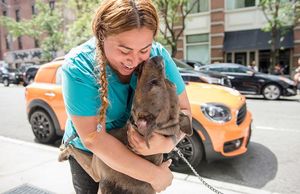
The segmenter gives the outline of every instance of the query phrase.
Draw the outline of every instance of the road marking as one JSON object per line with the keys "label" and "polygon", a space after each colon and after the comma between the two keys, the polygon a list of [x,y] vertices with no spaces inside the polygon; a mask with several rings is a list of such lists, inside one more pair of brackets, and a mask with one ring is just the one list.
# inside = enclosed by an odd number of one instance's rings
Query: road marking
{"label": "road marking", "polygon": [[29,142],[21,140],[10,138],[11,137],[0,136],[0,141],[4,141],[15,144],[27,146],[31,147],[45,150],[49,151],[53,151],[58,152],[58,149],[60,148],[53,147],[49,145],[47,145],[36,143]]}
{"label": "road marking", "polygon": [[300,130],[292,129],[280,129],[271,127],[263,126],[256,126],[253,128],[258,129],[265,130],[274,131],[287,132],[291,132],[300,133]]}

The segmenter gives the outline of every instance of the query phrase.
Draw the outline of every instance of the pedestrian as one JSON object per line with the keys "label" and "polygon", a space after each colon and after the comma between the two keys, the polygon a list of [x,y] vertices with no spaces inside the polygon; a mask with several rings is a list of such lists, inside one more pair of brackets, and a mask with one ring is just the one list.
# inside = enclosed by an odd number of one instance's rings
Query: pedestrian
{"label": "pedestrian", "polygon": [[283,75],[283,69],[280,63],[278,63],[274,66],[272,74],[277,75]]}
{"label": "pedestrian", "polygon": [[296,84],[297,87],[300,83],[300,58],[299,56],[297,63],[298,65],[296,69],[295,68],[294,80]]}
{"label": "pedestrian", "polygon": [[257,68],[255,60],[254,59],[248,67],[248,68],[252,69],[250,70],[258,71],[258,68]]}
{"label": "pedestrian", "polygon": [[[158,14],[151,0],[104,0],[97,10],[92,25],[94,38],[73,49],[66,55],[64,64],[62,68],[62,83],[64,102],[68,114],[63,141],[72,140],[68,143],[87,154],[94,154],[113,169],[139,180],[150,183],[156,192],[160,192],[164,190],[171,184],[173,176],[169,168],[170,161],[166,161],[159,166],[154,165],[128,150],[129,149],[106,131],[123,127],[129,117],[131,104],[130,99],[135,88],[136,78],[135,70],[139,64],[150,57],[159,55],[163,57],[165,65],[165,71],[168,79],[176,85],[181,110],[191,118],[190,106],[185,89],[184,83],[171,57],[165,48],[154,40],[159,28]],[[128,138],[132,148],[142,155],[148,155],[170,152],[185,135],[175,141],[170,138],[155,133],[149,140],[150,148],[148,148],[141,136],[131,128],[128,133]],[[99,186],[84,170],[74,158],[70,155],[69,160],[74,188],[77,193],[97,193]],[[76,139],[71,138],[75,134],[79,135]]]}

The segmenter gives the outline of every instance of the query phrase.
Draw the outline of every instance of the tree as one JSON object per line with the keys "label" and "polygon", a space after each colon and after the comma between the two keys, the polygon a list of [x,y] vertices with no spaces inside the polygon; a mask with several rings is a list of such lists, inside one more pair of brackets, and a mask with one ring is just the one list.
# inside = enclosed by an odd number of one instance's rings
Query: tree
{"label": "tree", "polygon": [[68,4],[68,9],[73,10],[76,18],[75,21],[74,21],[67,26],[66,38],[65,47],[64,47],[66,51],[70,50],[71,48],[80,44],[88,40],[92,35],[92,31],[91,27],[92,19],[94,12],[95,8],[100,5],[100,0],[84,0],[86,1],[78,0],[69,0],[67,6]]}
{"label": "tree", "polygon": [[42,59],[49,61],[53,59],[56,55],[57,51],[63,48],[63,42],[64,38],[63,29],[63,20],[62,14],[59,9],[50,9],[49,5],[41,1],[43,0],[37,0],[35,5],[38,13],[32,16],[32,18],[28,20],[23,20],[18,22],[13,19],[9,17],[1,17],[0,22],[8,31],[12,35],[14,39],[21,36],[27,35],[36,39],[42,44],[40,46],[42,50]]}
{"label": "tree", "polygon": [[177,52],[177,44],[179,39],[182,35],[184,31],[185,27],[185,20],[190,12],[191,12],[194,6],[197,2],[198,1],[190,1],[192,3],[189,7],[189,1],[190,0],[154,0],[154,4],[155,3],[157,7],[161,17],[162,23],[160,30],[160,34],[163,37],[159,37],[159,41],[163,44],[169,46],[171,49],[171,56],[174,58]]}
{"label": "tree", "polygon": [[[265,17],[267,20],[267,24],[262,30],[266,32],[271,32],[271,40],[269,41],[271,45],[270,64],[269,68],[269,72],[274,68],[275,64],[279,62],[279,49],[275,47],[283,41],[283,37],[287,31],[286,29],[291,26],[295,26],[296,23],[299,22],[300,14],[300,0],[260,0],[259,6],[261,7]],[[277,37],[280,36],[280,42],[277,42]]]}

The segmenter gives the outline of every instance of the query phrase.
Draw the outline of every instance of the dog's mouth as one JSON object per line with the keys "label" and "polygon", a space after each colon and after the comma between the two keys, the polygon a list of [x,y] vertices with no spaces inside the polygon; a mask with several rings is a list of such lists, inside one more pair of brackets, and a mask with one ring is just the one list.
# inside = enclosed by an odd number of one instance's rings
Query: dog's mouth
{"label": "dog's mouth", "polygon": [[152,124],[155,122],[151,122],[155,120],[154,116],[150,114],[149,114],[145,116],[141,116],[137,118],[136,119],[135,121],[134,116],[131,115],[129,120],[131,125],[144,139],[146,143],[148,148],[150,148],[149,141],[149,139],[152,133],[155,128],[156,127]]}

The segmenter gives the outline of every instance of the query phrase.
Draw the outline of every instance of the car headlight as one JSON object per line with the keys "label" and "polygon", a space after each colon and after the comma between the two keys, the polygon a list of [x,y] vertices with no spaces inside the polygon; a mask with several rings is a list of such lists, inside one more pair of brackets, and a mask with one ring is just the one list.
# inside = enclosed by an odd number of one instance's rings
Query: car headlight
{"label": "car headlight", "polygon": [[207,103],[202,105],[201,104],[201,109],[204,115],[210,120],[214,122],[220,123],[224,123],[230,120],[231,120],[231,114],[230,109],[226,106],[222,104],[214,103]]}

